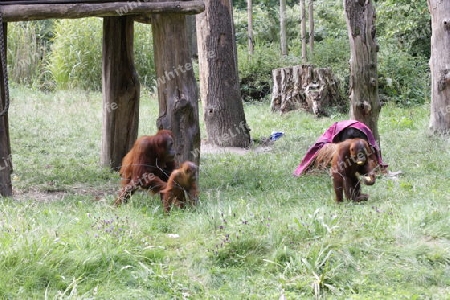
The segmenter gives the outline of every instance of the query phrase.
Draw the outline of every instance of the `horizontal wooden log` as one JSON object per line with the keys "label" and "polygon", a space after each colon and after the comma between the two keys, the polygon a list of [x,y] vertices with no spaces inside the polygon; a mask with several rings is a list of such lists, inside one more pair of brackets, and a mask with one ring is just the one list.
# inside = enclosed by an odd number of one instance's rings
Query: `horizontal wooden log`
{"label": "horizontal wooden log", "polygon": [[126,15],[137,15],[157,13],[167,13],[196,14],[204,11],[204,3],[200,0],[194,0],[192,1],[153,2],[141,2],[137,1],[121,2],[86,4],[5,4],[0,4],[0,10],[3,14],[3,22],[9,22],[35,20],[52,19],[56,18],[63,19],[70,19],[88,17],[121,16]]}
{"label": "horizontal wooden log", "polygon": [[[129,0],[99,0],[1,0],[1,5],[18,4],[65,4],[84,3],[86,4],[91,3],[97,3],[118,2],[127,2],[132,0]],[[141,2],[150,2],[148,1],[144,1],[144,0]]]}

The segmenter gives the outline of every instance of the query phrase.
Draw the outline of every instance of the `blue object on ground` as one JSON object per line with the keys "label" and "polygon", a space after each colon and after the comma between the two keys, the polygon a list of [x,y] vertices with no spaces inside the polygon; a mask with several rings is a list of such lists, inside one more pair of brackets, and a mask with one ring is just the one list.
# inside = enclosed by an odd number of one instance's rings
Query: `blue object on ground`
{"label": "blue object on ground", "polygon": [[279,131],[275,131],[271,133],[270,139],[271,141],[275,141],[282,137],[284,134],[284,132]]}

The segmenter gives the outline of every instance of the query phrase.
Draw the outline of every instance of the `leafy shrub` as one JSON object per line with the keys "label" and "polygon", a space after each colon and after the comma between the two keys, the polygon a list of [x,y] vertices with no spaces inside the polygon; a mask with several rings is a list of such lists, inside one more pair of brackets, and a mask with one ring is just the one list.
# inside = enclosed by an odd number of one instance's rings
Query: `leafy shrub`
{"label": "leafy shrub", "polygon": [[280,53],[280,45],[275,43],[269,44],[257,43],[254,48],[254,53],[251,55],[248,54],[248,50],[246,46],[238,46],[238,52],[239,76],[241,83],[241,91],[242,97],[245,101],[249,101],[263,99],[266,95],[271,93],[272,73],[272,69],[280,68],[299,63],[298,57],[290,56],[283,57]]}
{"label": "leafy shrub", "polygon": [[[76,20],[58,20],[55,27],[55,36],[54,43],[52,47],[52,53],[48,67],[52,74],[57,87],[62,89],[73,88],[78,88],[92,90],[100,90],[102,83],[102,20],[97,18],[87,18]],[[153,86],[153,80],[155,71],[153,57],[153,46],[150,26],[135,23],[135,39],[134,43],[135,51],[135,63],[137,71],[140,76],[141,84],[149,86]]]}
{"label": "leafy shrub", "polygon": [[430,96],[430,71],[426,59],[422,57],[413,57],[408,52],[391,49],[388,46],[380,48],[383,50],[379,52],[378,59],[379,87],[380,98],[385,101],[391,101],[401,105],[406,105],[423,104]]}

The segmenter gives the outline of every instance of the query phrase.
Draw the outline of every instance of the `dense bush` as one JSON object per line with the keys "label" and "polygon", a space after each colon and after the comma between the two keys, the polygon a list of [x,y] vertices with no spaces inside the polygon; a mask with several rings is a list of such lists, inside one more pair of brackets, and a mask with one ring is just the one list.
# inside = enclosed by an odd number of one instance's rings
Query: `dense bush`
{"label": "dense bush", "polygon": [[294,65],[299,63],[298,57],[292,56],[288,56],[284,57],[280,55],[280,46],[276,43],[257,43],[254,49],[254,53],[251,55],[248,54],[247,46],[238,45],[238,53],[239,75],[241,86],[241,90],[242,98],[246,101],[261,100],[271,93],[272,73],[273,69]]}
{"label": "dense bush", "polygon": [[392,101],[398,104],[404,105],[423,104],[430,98],[430,73],[427,61],[424,57],[414,57],[407,52],[392,48],[387,45],[385,48],[381,48],[378,57],[379,89],[380,97],[382,101]]}

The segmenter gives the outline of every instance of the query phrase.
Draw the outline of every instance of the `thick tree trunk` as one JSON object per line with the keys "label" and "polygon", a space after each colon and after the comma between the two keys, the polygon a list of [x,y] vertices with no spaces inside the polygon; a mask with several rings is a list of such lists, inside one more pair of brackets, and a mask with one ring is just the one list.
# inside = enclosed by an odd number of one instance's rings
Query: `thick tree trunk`
{"label": "thick tree trunk", "polygon": [[379,136],[377,123],[381,107],[378,95],[377,56],[376,34],[375,21],[375,10],[371,0],[357,0],[344,0],[344,8],[346,16],[351,51],[350,68],[351,72],[350,77],[350,118],[362,122],[369,127],[379,142]]}
{"label": "thick tree trunk", "polygon": [[101,162],[103,166],[110,166],[115,169],[121,166],[122,159],[130,149],[137,138],[139,115],[139,98],[140,86],[134,63],[133,42],[134,38],[134,22],[131,16],[125,16],[121,17],[105,17],[103,23],[103,63],[102,67],[103,75],[103,112],[102,145]]}
{"label": "thick tree trunk", "polygon": [[285,113],[291,110],[303,109],[318,116],[327,115],[326,108],[335,107],[340,107],[343,103],[339,93],[339,83],[329,68],[316,68],[311,65],[298,65],[293,67],[276,69],[272,70],[273,80],[273,87],[271,103],[271,107],[272,111],[278,111]]}
{"label": "thick tree trunk", "polygon": [[250,143],[250,130],[246,122],[239,85],[236,57],[236,46],[232,18],[232,9],[230,1],[205,0],[205,12],[197,15],[197,34],[199,49],[200,93],[204,108],[204,118],[209,142],[219,146],[247,147]]}
{"label": "thick tree trunk", "polygon": [[[4,115],[0,117],[0,195],[3,197],[8,197],[12,196],[12,185],[11,178],[12,166],[12,162],[10,142],[9,132],[8,115],[7,110]],[[0,72],[0,111],[4,111],[6,104],[6,98],[4,86],[5,79],[2,72]],[[4,56],[6,61],[7,24],[8,23],[3,23],[4,51]],[[3,70],[4,65],[0,59],[0,70]]]}
{"label": "thick tree trunk", "polygon": [[302,46],[301,51],[302,51],[301,55],[302,59],[302,63],[305,64],[307,61],[307,46],[306,27],[306,5],[305,0],[300,0],[300,6],[301,22],[300,20],[301,27],[300,31],[301,43]]}
{"label": "thick tree trunk", "polygon": [[[176,151],[176,160],[178,165],[187,160],[194,161],[198,166],[200,162],[200,134],[198,112],[198,99],[196,82],[189,47],[189,43],[186,32],[186,16],[179,14],[161,14],[152,17],[152,27],[154,46],[154,54],[156,70],[159,105],[159,117],[157,121],[157,127],[160,129],[167,129],[172,131],[174,135],[174,144]],[[177,52],[171,51],[177,48]]]}
{"label": "thick tree trunk", "polygon": [[429,128],[434,133],[450,133],[450,1],[428,0],[428,4],[431,15],[432,34],[431,39],[431,52],[430,65],[432,81],[431,88],[431,110]]}

